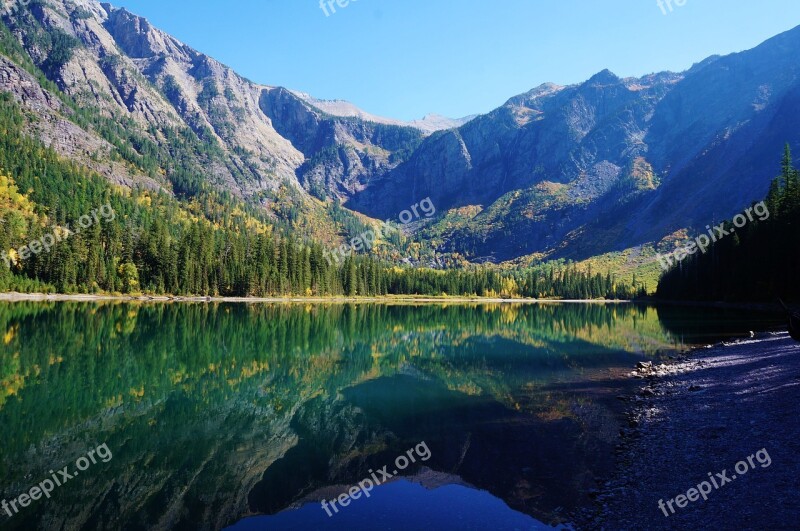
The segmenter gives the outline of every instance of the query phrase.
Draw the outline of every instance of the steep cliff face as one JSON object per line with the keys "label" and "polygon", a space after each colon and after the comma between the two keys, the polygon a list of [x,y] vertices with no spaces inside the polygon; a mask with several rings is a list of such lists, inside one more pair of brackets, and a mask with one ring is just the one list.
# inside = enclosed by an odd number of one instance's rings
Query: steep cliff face
{"label": "steep cliff face", "polygon": [[42,87],[39,80],[27,71],[0,54],[0,91],[12,94],[18,103],[30,113],[29,131],[62,156],[92,170],[105,177],[116,184],[127,186],[142,185],[152,189],[163,189],[164,183],[145,175],[140,171],[114,158],[115,147],[91,129],[84,129],[75,123],[75,112],[51,92]]}
{"label": "steep cliff face", "polygon": [[131,58],[138,69],[164,96],[183,121],[199,135],[210,132],[225,149],[230,157],[249,179],[238,184],[246,189],[272,186],[286,179],[293,183],[294,170],[304,162],[303,154],[278,133],[268,117],[261,112],[260,99],[267,88],[248,81],[217,61],[194,50],[153,28],[143,19],[124,11],[104,6],[109,16],[104,25],[124,53]]}
{"label": "steep cliff face", "polygon": [[277,133],[267,117],[259,110],[259,100],[263,87],[251,83],[217,61],[194,50],[150,25],[148,21],[123,10],[102,3],[102,9],[84,23],[74,25],[76,35],[85,46],[82,58],[71,61],[62,72],[87,64],[101,67],[75,85],[76,90],[105,80],[109,81],[102,93],[97,94],[97,104],[109,96],[122,105],[117,111],[129,113],[146,128],[189,127],[199,136],[212,136],[224,150],[226,165],[214,169],[215,177],[246,195],[264,188],[273,189],[287,178],[291,182],[294,171],[303,161],[303,155]]}
{"label": "steep cliff face", "polygon": [[410,127],[365,121],[357,117],[331,115],[312,105],[292,91],[281,88],[263,90],[260,105],[264,114],[269,117],[279,133],[304,154],[306,161],[295,173],[304,187],[315,195],[323,199],[328,197],[347,198],[363,189],[371,177],[384,174],[395,167],[417,147],[424,137],[423,131]]}
{"label": "steep cliff face", "polygon": [[[101,138],[117,147],[97,150],[96,142],[87,142],[93,162],[87,165],[97,169],[97,161],[122,158],[129,162],[127,170],[111,166],[100,172],[116,182],[156,180],[166,191],[173,188],[173,173],[194,173],[201,181],[222,187],[236,195],[247,197],[260,190],[275,190],[302,162],[303,156],[276,133],[258,110],[259,88],[253,87],[221,65],[201,55],[150,25],[146,20],[91,0],[34,2],[5,17],[4,22],[16,42],[6,42],[6,51],[16,46],[24,52],[15,56],[18,66],[28,60],[42,71],[69,99],[60,111],[64,118],[80,126],[84,131],[73,136],[62,135],[61,153],[68,155],[87,151],[86,135]],[[249,121],[231,119],[234,97],[254,109]],[[58,132],[44,127],[37,132],[45,140]],[[156,160],[147,171],[138,160],[145,157]],[[185,142],[190,137],[194,145],[208,147],[202,154]],[[44,85],[50,100],[61,98]],[[217,98],[217,91],[230,93],[231,98]],[[236,133],[238,140],[230,142]]]}
{"label": "steep cliff face", "polygon": [[[70,97],[112,119],[127,119],[142,137],[163,145],[175,131],[190,129],[200,140],[218,145],[220,152],[212,159],[196,157],[196,169],[204,173],[207,180],[246,198],[288,184],[303,193],[300,182],[321,197],[351,193],[363,186],[362,181],[397,165],[395,151],[411,151],[426,134],[418,128],[367,122],[358,117],[328,115],[289,91],[252,83],[217,61],[193,49],[151,25],[146,19],[93,0],[59,0],[48,2],[35,1],[29,6],[4,20],[35,64]],[[320,167],[318,159],[333,150],[339,153],[339,163]],[[50,58],[56,50],[55,36],[66,44],[63,60],[54,63]]]}

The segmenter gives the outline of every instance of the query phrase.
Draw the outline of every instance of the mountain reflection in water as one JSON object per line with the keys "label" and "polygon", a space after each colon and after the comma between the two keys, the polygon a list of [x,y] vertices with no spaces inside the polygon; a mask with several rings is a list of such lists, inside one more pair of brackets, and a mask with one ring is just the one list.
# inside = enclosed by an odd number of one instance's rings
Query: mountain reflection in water
{"label": "mountain reflection in water", "polygon": [[[0,497],[11,500],[100,443],[107,443],[115,458],[94,466],[52,494],[2,521],[4,529],[78,529],[213,529],[264,524],[268,529],[338,525],[360,518],[374,529],[385,527],[414,508],[403,509],[404,502],[430,508],[426,524],[447,528],[439,519],[468,515],[468,505],[477,516],[518,528],[556,522],[590,502],[588,493],[613,463],[621,406],[613,397],[629,385],[618,376],[640,358],[670,355],[697,336],[737,333],[757,327],[750,316],[704,310],[700,315],[707,328],[684,329],[681,309],[634,305],[568,304],[291,305],[96,303],[0,303],[0,425],[4,431],[0,455]],[[318,501],[334,498],[421,441],[425,441],[433,454],[427,462],[414,464],[369,499],[329,520]],[[270,523],[248,516],[274,514]]]}

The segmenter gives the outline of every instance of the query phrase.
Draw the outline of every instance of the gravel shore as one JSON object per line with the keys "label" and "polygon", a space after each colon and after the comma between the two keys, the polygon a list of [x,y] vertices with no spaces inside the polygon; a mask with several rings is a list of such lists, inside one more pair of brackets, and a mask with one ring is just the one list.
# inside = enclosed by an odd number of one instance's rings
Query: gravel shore
{"label": "gravel shore", "polygon": [[[759,335],[754,339],[699,349],[669,365],[649,366],[643,364],[630,376],[641,379],[642,387],[631,400],[630,427],[623,430],[622,439],[618,452],[619,466],[615,475],[598,493],[598,515],[581,523],[578,528],[618,530],[663,529],[798,529],[800,518],[800,411],[800,345],[783,333]],[[731,481],[712,490],[705,501],[701,497],[681,508],[674,502],[675,513],[659,507],[659,499],[667,503],[713,477],[719,485],[724,482],[716,474],[724,472]],[[736,464],[749,459],[753,463],[744,474],[736,474]]]}

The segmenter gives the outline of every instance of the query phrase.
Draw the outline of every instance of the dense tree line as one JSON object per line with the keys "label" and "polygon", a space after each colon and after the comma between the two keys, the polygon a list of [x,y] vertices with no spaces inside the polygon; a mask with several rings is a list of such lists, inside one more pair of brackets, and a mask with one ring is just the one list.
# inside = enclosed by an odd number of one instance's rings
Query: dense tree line
{"label": "dense tree line", "polygon": [[699,253],[686,258],[677,266],[662,276],[657,293],[659,297],[670,299],[738,301],[774,301],[778,297],[800,301],[800,282],[797,277],[800,272],[800,177],[793,164],[791,152],[787,144],[783,158],[780,175],[774,179],[765,202],[770,214],[767,219],[754,221],[714,244],[705,254]]}
{"label": "dense tree line", "polygon": [[637,280],[634,273],[631,285],[619,281],[609,272],[604,275],[599,273],[593,274],[590,267],[588,271],[580,271],[574,266],[557,267],[551,264],[530,270],[522,277],[520,292],[523,296],[531,298],[551,298],[558,297],[570,299],[631,299],[647,295],[645,288]]}

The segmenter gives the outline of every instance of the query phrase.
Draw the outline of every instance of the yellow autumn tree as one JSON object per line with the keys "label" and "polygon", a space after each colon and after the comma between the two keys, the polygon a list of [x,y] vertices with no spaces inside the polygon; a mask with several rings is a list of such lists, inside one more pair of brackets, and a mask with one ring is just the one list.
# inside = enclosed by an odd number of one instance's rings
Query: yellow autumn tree
{"label": "yellow autumn tree", "polygon": [[38,222],[38,218],[34,210],[34,204],[25,195],[20,192],[13,178],[0,169],[0,252],[7,253],[12,259],[16,259],[16,254],[13,249],[24,242],[31,226]]}

